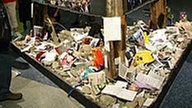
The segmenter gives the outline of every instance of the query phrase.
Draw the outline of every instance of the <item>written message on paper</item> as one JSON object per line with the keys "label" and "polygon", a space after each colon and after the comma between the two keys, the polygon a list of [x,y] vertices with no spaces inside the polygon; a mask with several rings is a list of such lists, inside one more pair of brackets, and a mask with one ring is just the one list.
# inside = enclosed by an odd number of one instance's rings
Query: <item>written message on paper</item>
{"label": "written message on paper", "polygon": [[104,34],[105,40],[110,41],[114,41],[121,40],[121,18],[119,17],[105,17],[104,20]]}

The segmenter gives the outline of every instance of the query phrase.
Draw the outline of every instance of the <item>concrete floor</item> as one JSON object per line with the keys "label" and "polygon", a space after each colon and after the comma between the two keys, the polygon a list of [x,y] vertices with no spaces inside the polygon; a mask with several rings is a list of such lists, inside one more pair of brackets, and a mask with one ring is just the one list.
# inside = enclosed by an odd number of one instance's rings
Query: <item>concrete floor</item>
{"label": "concrete floor", "polygon": [[61,89],[50,86],[28,79],[21,77],[15,77],[17,78],[13,78],[11,89],[13,91],[22,92],[23,94],[23,99],[22,99],[18,101],[7,101],[0,103],[0,108],[65,108],[83,108],[83,106],[77,102],[77,101],[72,98],[68,98],[67,95],[67,93],[62,90]]}
{"label": "concrete floor", "polygon": [[[0,102],[0,108],[84,108],[84,106],[82,105],[72,97],[68,98],[66,92],[59,88],[52,82],[31,66],[30,69],[24,70],[19,70],[21,73],[21,75],[12,79],[11,87],[11,91],[16,92],[21,92],[23,95],[23,99],[16,101],[8,101]],[[25,75],[28,74],[28,76]],[[30,76],[31,78],[28,77]]]}

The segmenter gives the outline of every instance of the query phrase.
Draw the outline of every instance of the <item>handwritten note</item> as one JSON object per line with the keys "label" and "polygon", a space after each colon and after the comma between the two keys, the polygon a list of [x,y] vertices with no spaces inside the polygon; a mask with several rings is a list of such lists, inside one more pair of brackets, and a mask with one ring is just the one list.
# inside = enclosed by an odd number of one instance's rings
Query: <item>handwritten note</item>
{"label": "handwritten note", "polygon": [[104,17],[104,36],[106,40],[110,41],[114,41],[121,40],[121,18],[119,17]]}

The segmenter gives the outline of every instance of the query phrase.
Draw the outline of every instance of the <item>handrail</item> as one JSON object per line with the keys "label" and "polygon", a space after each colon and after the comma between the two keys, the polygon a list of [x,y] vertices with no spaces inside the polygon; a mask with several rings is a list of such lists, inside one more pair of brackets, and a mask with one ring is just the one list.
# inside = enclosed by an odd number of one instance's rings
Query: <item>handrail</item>
{"label": "handrail", "polygon": [[[57,8],[67,11],[72,12],[70,13],[80,14],[88,16],[99,17],[105,17],[101,15],[98,15],[90,13],[80,12],[69,9],[61,6],[58,6],[52,5],[48,3],[41,3],[37,1],[33,1],[33,2],[45,5]],[[135,7],[135,8],[132,9],[124,13],[124,15],[128,15],[134,12],[147,5],[153,2],[157,1],[159,0],[149,0],[140,5]]]}

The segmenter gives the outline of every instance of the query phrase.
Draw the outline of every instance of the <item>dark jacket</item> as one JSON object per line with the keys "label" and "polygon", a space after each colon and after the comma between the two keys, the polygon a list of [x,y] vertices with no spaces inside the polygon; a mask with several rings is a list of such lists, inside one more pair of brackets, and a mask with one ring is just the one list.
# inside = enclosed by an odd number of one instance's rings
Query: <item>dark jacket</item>
{"label": "dark jacket", "polygon": [[0,0],[0,52],[5,51],[7,51],[9,48],[10,43],[11,39],[11,29],[8,18],[7,13],[4,6],[2,2],[2,0]]}

